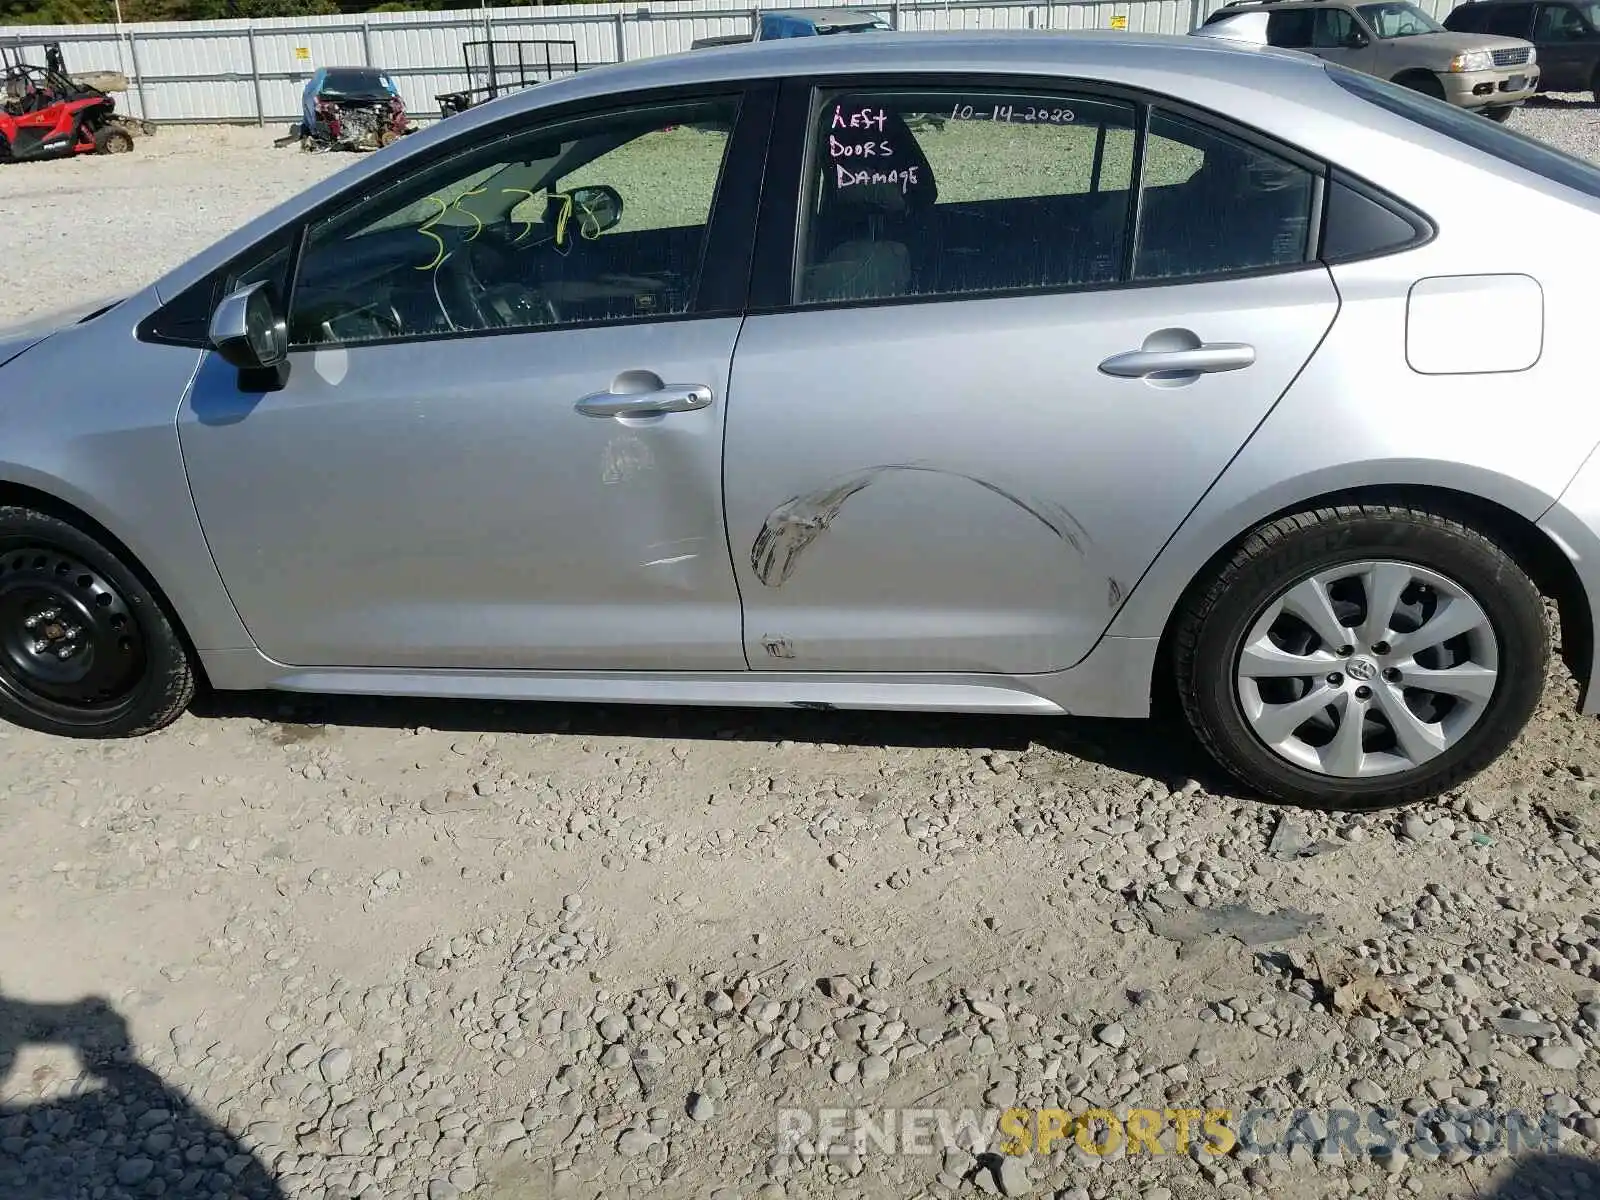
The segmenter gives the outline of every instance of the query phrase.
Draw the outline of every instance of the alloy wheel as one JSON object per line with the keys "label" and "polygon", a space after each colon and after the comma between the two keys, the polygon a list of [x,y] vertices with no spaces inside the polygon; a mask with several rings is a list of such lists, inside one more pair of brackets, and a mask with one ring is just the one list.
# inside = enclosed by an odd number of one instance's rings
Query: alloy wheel
{"label": "alloy wheel", "polygon": [[1235,696],[1250,729],[1274,754],[1301,768],[1336,778],[1365,778],[1411,771],[1455,747],[1479,721],[1493,696],[1499,676],[1499,643],[1488,614],[1464,586],[1438,572],[1398,560],[1365,560],[1321,570],[1280,591],[1253,619],[1236,658]]}

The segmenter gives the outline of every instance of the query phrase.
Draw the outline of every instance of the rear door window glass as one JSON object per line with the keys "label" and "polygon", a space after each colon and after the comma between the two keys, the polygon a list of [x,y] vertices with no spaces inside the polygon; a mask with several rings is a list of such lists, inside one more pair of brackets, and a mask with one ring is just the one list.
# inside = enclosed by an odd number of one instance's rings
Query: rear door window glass
{"label": "rear door window glass", "polygon": [[1128,103],[1069,95],[991,91],[905,92],[864,90],[827,95],[813,125],[799,302],[1000,292],[1116,282],[1121,273],[1131,200],[1135,107]]}
{"label": "rear door window glass", "polygon": [[1199,276],[1283,266],[1308,260],[1316,176],[1304,167],[1181,116],[1157,110],[1150,117],[1144,153],[1133,278],[1142,280]]}

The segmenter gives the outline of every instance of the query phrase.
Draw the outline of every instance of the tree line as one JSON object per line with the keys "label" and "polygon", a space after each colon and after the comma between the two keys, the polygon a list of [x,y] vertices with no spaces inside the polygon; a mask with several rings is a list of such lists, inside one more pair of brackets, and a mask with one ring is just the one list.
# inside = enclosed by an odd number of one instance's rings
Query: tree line
{"label": "tree line", "polygon": [[[327,14],[402,11],[438,11],[464,7],[462,0],[283,0],[122,0],[121,11],[124,22],[169,21],[197,21],[246,18],[275,18]],[[35,24],[61,25],[112,23],[115,18],[114,0],[0,0],[0,26]]]}

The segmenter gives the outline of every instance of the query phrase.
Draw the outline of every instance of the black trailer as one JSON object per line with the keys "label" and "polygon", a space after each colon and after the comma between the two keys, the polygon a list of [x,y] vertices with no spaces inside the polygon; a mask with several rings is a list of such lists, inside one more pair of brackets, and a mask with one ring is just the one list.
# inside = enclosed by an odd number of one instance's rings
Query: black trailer
{"label": "black trailer", "polygon": [[441,117],[446,118],[504,94],[528,88],[561,76],[575,74],[578,70],[576,41],[570,40],[496,40],[473,41],[463,44],[463,54],[469,85],[466,89],[438,95]]}

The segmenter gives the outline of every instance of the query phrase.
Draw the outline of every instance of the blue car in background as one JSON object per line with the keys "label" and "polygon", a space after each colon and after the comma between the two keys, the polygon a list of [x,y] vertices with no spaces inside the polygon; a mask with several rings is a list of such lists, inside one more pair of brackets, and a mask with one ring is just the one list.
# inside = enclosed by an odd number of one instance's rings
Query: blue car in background
{"label": "blue car in background", "polygon": [[710,37],[698,39],[692,43],[691,49],[776,39],[893,30],[889,22],[871,13],[845,9],[821,8],[771,11],[761,13],[754,33]]}
{"label": "blue car in background", "polygon": [[819,9],[776,11],[762,14],[756,35],[752,40],[759,40],[873,31],[893,29],[889,23],[876,15],[856,11],[824,8]]}

